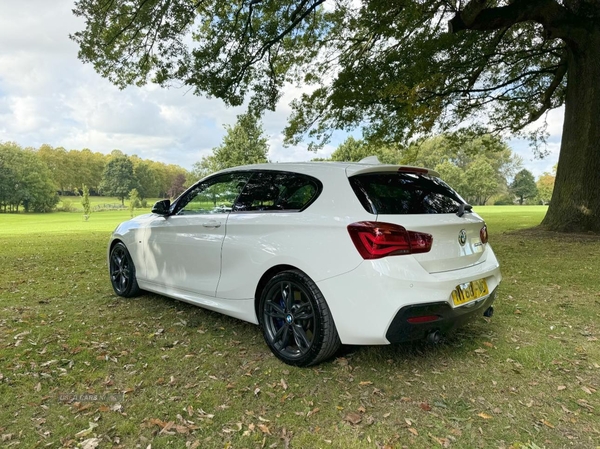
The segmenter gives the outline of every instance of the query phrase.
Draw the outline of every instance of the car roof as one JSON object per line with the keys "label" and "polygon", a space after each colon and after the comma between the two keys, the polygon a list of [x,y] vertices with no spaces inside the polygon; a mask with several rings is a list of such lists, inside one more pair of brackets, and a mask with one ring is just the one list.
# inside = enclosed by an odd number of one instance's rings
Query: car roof
{"label": "car roof", "polygon": [[253,170],[265,170],[288,171],[306,174],[323,174],[327,172],[336,171],[345,172],[348,177],[360,174],[383,172],[409,172],[427,174],[439,177],[439,173],[433,170],[420,167],[374,163],[356,162],[314,161],[308,162],[295,162],[267,163],[247,165],[228,168],[221,171],[218,173],[224,173],[232,171]]}

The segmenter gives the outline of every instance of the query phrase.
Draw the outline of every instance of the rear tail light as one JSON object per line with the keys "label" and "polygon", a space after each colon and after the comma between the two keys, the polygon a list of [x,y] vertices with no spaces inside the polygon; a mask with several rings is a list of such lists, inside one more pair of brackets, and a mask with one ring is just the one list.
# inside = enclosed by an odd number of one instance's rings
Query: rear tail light
{"label": "rear tail light", "polygon": [[488,235],[487,226],[485,225],[481,228],[480,233],[480,237],[481,243],[483,243],[484,244],[488,242]]}
{"label": "rear tail light", "polygon": [[393,255],[398,255],[422,253],[429,252],[432,246],[433,238],[430,234],[407,230],[403,227],[399,225],[381,222],[364,221],[348,224],[348,231],[356,248],[364,259],[376,259]]}

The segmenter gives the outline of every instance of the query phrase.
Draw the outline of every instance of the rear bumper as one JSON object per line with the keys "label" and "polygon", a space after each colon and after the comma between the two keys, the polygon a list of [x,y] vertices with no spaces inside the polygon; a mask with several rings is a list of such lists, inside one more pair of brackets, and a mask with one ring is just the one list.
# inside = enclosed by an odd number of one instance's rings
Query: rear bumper
{"label": "rear bumper", "polygon": [[[478,301],[473,302],[460,307],[454,308],[447,302],[440,302],[405,306],[398,311],[387,330],[386,335],[386,339],[391,343],[399,343],[423,339],[427,337],[431,332],[438,331],[442,333],[446,333],[456,328],[477,317],[483,316],[484,312],[493,304],[496,296],[497,288],[489,296]],[[411,317],[420,317],[422,316],[434,316],[438,317],[435,321],[431,321],[422,323],[412,323],[408,321]]]}
{"label": "rear bumper", "polygon": [[[425,337],[430,328],[438,328],[442,331],[451,329],[484,311],[494,300],[497,294],[496,290],[502,278],[497,260],[489,247],[485,261],[477,265],[457,270],[438,273],[429,273],[411,256],[390,257],[363,262],[356,269],[344,274],[316,282],[330,308],[340,338],[343,344],[370,345],[383,345],[401,341],[408,341]],[[454,307],[451,294],[457,285],[484,278],[491,294],[479,301]],[[433,322],[410,326],[406,319],[414,315],[439,315],[440,319]],[[407,330],[405,324],[409,325]]]}

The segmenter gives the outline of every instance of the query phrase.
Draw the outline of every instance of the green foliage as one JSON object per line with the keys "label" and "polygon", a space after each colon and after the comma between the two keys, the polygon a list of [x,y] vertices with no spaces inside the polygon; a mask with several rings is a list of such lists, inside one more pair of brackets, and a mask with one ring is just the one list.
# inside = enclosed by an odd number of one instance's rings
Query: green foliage
{"label": "green foliage", "polygon": [[397,164],[400,157],[400,150],[386,145],[370,144],[363,140],[357,140],[352,137],[348,137],[332,154],[330,160],[335,161],[344,161],[357,162],[369,156],[376,156],[381,163],[388,164]]}
{"label": "green foliage", "polygon": [[421,166],[434,169],[440,173],[441,177],[470,203],[480,205],[486,203],[490,197],[506,190],[507,184],[507,178],[512,177],[522,163],[521,159],[512,153],[509,147],[499,138],[486,134],[457,132],[457,133],[446,134],[423,140],[409,146],[404,153],[401,162],[405,164]]}
{"label": "green foliage", "polygon": [[91,214],[91,205],[89,195],[89,190],[87,186],[88,185],[83,185],[83,192],[81,202],[83,209],[84,218],[87,222]]}
{"label": "green foliage", "polygon": [[30,149],[22,149],[17,143],[0,143],[0,207],[3,212],[11,211],[18,212],[21,205],[26,212],[50,212],[55,206],[59,200],[49,169],[36,152]]}
{"label": "green foliage", "polygon": [[494,205],[514,205],[514,195],[506,194],[500,196],[494,201]]}
{"label": "green foliage", "polygon": [[[86,28],[71,36],[80,46],[79,57],[120,87],[152,81],[167,86],[176,81],[191,86],[196,94],[216,96],[230,105],[240,105],[250,91],[252,109],[273,109],[286,82],[300,82],[315,86],[314,90],[293,103],[294,111],[287,131],[288,139],[294,141],[307,132],[321,143],[327,141],[329,130],[365,125],[369,137],[395,142],[415,132],[430,131],[436,121],[450,127],[487,107],[491,126],[518,131],[545,111],[563,104],[565,81],[564,40],[543,38],[540,21],[558,17],[559,12],[547,10],[545,16],[538,12],[538,4],[528,9],[519,2],[511,8],[522,12],[489,9],[486,16],[477,15],[484,6],[467,7],[463,15],[445,1],[363,2],[339,0],[324,9],[322,0],[302,1],[289,0],[224,2],[209,0],[196,4],[183,0],[153,0],[136,4],[98,0],[77,0],[74,13],[86,20]],[[580,20],[589,20],[586,12],[569,11]],[[447,24],[451,19],[454,32],[449,33]],[[193,42],[182,39],[191,32]]]}
{"label": "green foliage", "polygon": [[544,174],[540,176],[536,184],[538,192],[537,195],[537,199],[543,204],[548,204],[551,200],[554,188],[555,180],[555,176],[548,173],[544,173]]}
{"label": "green foliage", "polygon": [[137,188],[140,198],[141,199],[158,196],[159,190],[157,175],[155,169],[150,162],[141,160],[134,166],[134,172],[137,183]]}
{"label": "green foliage", "polygon": [[100,187],[101,194],[108,196],[114,196],[120,199],[123,205],[125,199],[131,190],[136,185],[132,161],[126,156],[115,155],[107,164],[104,170]]}
{"label": "green foliage", "polygon": [[537,195],[538,191],[533,174],[529,170],[523,169],[516,174],[514,179],[510,186],[510,190],[514,195],[518,197],[520,205],[522,205],[525,199],[534,197]]}
{"label": "green foliage", "polygon": [[56,211],[61,212],[74,212],[75,208],[71,199],[68,199],[63,197],[63,198],[60,203],[59,206],[56,207]]}
{"label": "green foliage", "polygon": [[138,192],[135,188],[130,191],[128,196],[129,200],[129,209],[131,217],[133,219],[135,207],[136,208],[142,207],[141,206],[140,197]]}
{"label": "green foliage", "polygon": [[202,160],[194,164],[191,176],[197,180],[217,171],[227,168],[236,166],[263,163],[268,161],[267,156],[269,149],[267,139],[264,135],[264,131],[258,117],[249,112],[237,116],[237,122],[233,127],[229,126],[225,127],[226,133],[220,146],[213,149],[213,154],[202,158]]}
{"label": "green foliage", "polygon": [[100,153],[92,153],[88,148],[81,151],[74,150],[68,151],[61,147],[55,148],[47,144],[43,144],[37,151],[39,156],[49,168],[53,180],[62,194],[79,189],[84,183],[97,192],[101,180],[101,176],[107,160],[106,156]]}

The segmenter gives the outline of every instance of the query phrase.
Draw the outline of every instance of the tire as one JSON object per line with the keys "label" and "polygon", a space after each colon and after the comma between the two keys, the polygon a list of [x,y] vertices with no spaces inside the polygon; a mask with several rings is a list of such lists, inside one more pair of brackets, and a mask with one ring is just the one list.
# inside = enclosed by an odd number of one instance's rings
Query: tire
{"label": "tire", "polygon": [[322,294],[314,282],[305,274],[297,270],[288,270],[275,275],[266,285],[262,292],[259,304],[259,321],[266,343],[275,356],[289,365],[304,367],[317,364],[332,357],[340,347],[341,343],[329,308]]}
{"label": "tire", "polygon": [[117,295],[123,297],[133,297],[139,295],[140,291],[137,281],[135,267],[129,252],[126,247],[122,242],[117,242],[110,251],[109,264],[109,271],[112,287]]}

